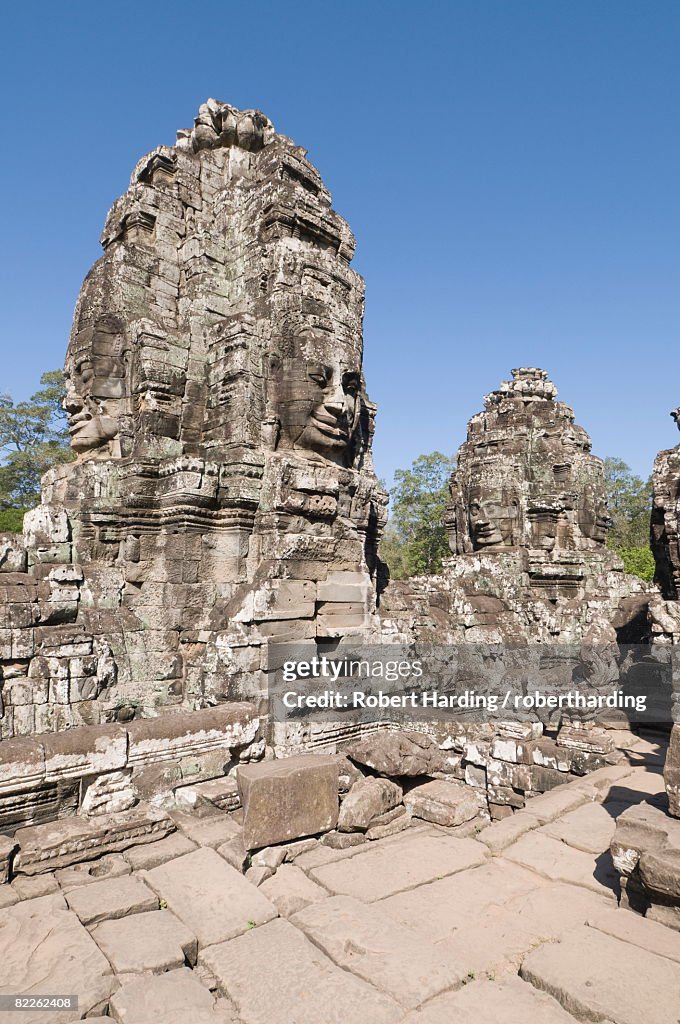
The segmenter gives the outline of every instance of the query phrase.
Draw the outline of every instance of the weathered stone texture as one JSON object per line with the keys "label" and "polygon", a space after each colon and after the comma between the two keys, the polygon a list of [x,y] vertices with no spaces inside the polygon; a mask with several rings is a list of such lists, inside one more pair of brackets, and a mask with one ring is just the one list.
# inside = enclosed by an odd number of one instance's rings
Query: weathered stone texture
{"label": "weathered stone texture", "polygon": [[247,849],[254,849],[334,829],[338,819],[338,768],[335,759],[327,756],[310,754],[239,767],[237,776],[244,813],[243,841]]}

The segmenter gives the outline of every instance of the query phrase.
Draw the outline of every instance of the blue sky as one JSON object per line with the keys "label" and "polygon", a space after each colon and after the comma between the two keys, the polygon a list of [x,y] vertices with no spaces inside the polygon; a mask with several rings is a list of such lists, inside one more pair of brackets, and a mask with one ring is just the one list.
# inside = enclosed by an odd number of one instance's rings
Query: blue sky
{"label": "blue sky", "polygon": [[208,96],[265,111],[278,129],[306,147],[358,239],[355,267],[366,277],[365,366],[370,395],[380,408],[375,449],[377,471],[385,478],[426,451],[453,452],[464,437],[466,422],[514,365],[543,365],[593,438],[596,454],[622,456],[639,474],[648,475],[655,453],[680,441],[668,412],[679,404],[680,144],[676,115],[680,106],[680,6],[673,0],[481,0],[310,3],[216,2],[76,3],[23,3],[4,10],[0,102],[4,110],[2,289],[2,389],[21,399],[36,389],[41,371],[62,364],[75,300],[83,277],[99,254],[98,239],[109,205],[125,189],[137,158],[190,124],[198,105]]}

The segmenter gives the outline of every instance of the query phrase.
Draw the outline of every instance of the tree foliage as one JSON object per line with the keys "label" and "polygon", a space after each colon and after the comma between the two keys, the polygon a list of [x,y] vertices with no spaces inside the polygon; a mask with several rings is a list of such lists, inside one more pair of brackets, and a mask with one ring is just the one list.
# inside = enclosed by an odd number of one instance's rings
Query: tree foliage
{"label": "tree foliage", "polygon": [[611,457],[604,460],[605,479],[608,505],[613,524],[608,537],[608,545],[616,551],[632,548],[649,548],[649,540],[652,486],[651,477],[646,481],[632,473],[629,467],[623,460]]}
{"label": "tree foliage", "polygon": [[608,505],[613,524],[606,543],[622,557],[626,573],[637,576],[646,581],[653,580],[655,568],[654,559],[649,545],[650,519],[652,496],[652,478],[645,480],[632,473],[629,467],[623,460],[611,457],[604,460],[605,477]]}
{"label": "tree foliage", "polygon": [[69,461],[73,458],[66,426],[66,418],[61,405],[65,393],[64,377],[61,370],[45,372],[40,379],[42,387],[27,401],[15,403],[8,393],[0,396],[0,510],[9,513],[2,518],[16,525],[17,515],[40,502],[40,478],[53,465]]}
{"label": "tree foliage", "polygon": [[449,552],[443,521],[443,514],[449,499],[448,483],[455,464],[454,459],[437,451],[427,455],[418,456],[409,469],[395,471],[395,484],[391,491],[391,516],[381,544],[381,556],[387,563],[393,578],[402,579],[421,574],[432,574],[441,571],[442,560]]}

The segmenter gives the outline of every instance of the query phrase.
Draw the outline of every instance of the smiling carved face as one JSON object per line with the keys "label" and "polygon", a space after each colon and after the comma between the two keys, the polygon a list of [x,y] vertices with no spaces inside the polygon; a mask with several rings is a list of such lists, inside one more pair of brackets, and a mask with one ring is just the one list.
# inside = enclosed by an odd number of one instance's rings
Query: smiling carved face
{"label": "smiling carved face", "polygon": [[116,324],[107,320],[100,325],[79,332],[67,359],[65,374],[66,380],[66,394],[63,405],[68,417],[68,425],[72,447],[79,455],[105,447],[118,435],[121,400],[125,397],[127,368],[123,348],[123,340]]}
{"label": "smiling carved face", "polygon": [[341,464],[349,464],[353,436],[357,425],[360,409],[361,378],[359,370],[352,364],[348,354],[333,351],[333,338],[321,333],[308,332],[296,340],[296,354],[282,359],[280,372],[279,395],[279,412],[281,423],[281,442],[283,447],[312,451]]}
{"label": "smiling carved face", "polygon": [[517,496],[493,487],[474,487],[469,491],[468,512],[470,536],[475,550],[498,547],[513,546],[514,536],[519,520],[519,505]]}

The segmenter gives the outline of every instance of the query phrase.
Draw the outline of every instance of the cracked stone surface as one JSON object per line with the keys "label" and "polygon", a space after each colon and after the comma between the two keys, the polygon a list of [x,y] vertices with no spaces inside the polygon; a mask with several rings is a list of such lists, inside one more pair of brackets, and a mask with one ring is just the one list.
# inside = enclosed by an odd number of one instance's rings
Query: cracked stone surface
{"label": "cracked stone surface", "polygon": [[[176,837],[158,840],[158,864],[151,847],[128,856],[156,866],[146,870],[120,857],[89,862],[91,872],[101,865],[104,877],[91,876],[67,869],[54,874],[60,892],[31,898],[29,885],[22,900],[11,884],[0,886],[19,901],[0,911],[0,992],[78,992],[82,1005],[75,1015],[40,1013],[15,1018],[41,1024],[77,1019],[85,1012],[124,1024],[291,1024],[497,1024],[560,1024],[588,1020],[611,1024],[677,1024],[680,987],[680,932],[616,904],[617,890],[601,870],[612,813],[627,807],[658,815],[658,759],[632,738],[628,768],[604,769],[531,805],[474,837],[428,824],[345,851],[317,846],[280,865],[258,889],[209,846],[190,850]],[[271,861],[281,861],[280,852],[273,848]],[[66,904],[78,907],[87,925]],[[129,874],[109,876],[125,865]]]}

